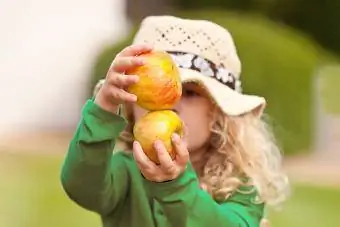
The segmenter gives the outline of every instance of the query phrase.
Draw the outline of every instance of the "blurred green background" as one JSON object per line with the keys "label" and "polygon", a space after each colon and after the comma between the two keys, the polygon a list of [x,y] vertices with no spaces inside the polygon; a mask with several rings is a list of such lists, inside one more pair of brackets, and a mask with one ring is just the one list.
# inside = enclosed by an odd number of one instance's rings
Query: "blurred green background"
{"label": "blurred green background", "polygon": [[[208,19],[216,22],[229,29],[235,40],[243,66],[243,88],[246,93],[254,93],[265,96],[268,101],[267,114],[285,154],[285,161],[298,156],[313,155],[316,128],[315,115],[315,82],[316,78],[320,81],[322,102],[328,114],[340,115],[340,103],[336,97],[340,94],[340,71],[339,67],[340,41],[340,5],[339,1],[300,0],[193,0],[165,0],[171,7],[171,13],[182,17]],[[66,148],[50,148],[58,151],[46,154],[46,150],[29,150],[24,147],[19,150],[0,149],[0,177],[5,180],[0,181],[0,227],[40,227],[44,226],[55,227],[72,227],[76,226],[89,227],[100,226],[100,219],[94,214],[84,210],[72,202],[61,189],[59,178],[60,170]],[[292,196],[280,212],[269,211],[270,224],[274,227],[333,227],[340,226],[340,219],[337,214],[340,207],[340,182],[332,184],[324,184],[321,179],[328,175],[327,171],[319,178],[308,175],[313,183],[303,183],[293,177],[301,171],[292,172]],[[131,34],[118,43],[113,43],[98,51],[98,55],[91,68],[91,82],[88,87],[88,96],[90,96],[94,85],[98,79],[105,77],[107,69],[116,53],[129,44],[141,18],[148,14],[160,13],[165,14],[169,11],[158,12],[157,7],[147,7],[151,4],[158,4],[160,9],[164,1],[141,1],[127,0],[127,7],[136,14],[130,15],[132,24]],[[324,169],[327,164],[319,166],[311,164],[312,168],[304,171],[308,172]]]}
{"label": "blurred green background", "polygon": [[[60,155],[36,155],[19,153],[7,154],[0,151],[0,178],[11,179],[5,183],[1,180],[0,187],[0,227],[38,227],[42,226],[55,227],[74,227],[78,226],[85,227],[100,227],[100,220],[96,215],[80,208],[68,199],[62,190],[59,181],[59,174],[62,158]],[[338,215],[338,211],[340,202],[340,187],[334,187],[318,186],[314,184],[309,184],[295,183],[292,188],[293,194],[281,211],[270,211],[268,216],[273,227],[318,227],[325,226],[333,227],[340,226],[340,220]]]}

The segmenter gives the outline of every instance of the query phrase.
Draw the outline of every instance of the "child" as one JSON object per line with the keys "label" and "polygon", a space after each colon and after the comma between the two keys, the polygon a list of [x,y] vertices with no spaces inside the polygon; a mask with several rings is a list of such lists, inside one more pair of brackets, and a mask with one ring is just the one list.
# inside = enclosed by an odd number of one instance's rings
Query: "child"
{"label": "child", "polygon": [[[286,178],[280,171],[280,153],[270,132],[261,118],[266,103],[263,97],[241,94],[240,77],[241,66],[232,38],[227,30],[213,23],[207,21],[183,19],[170,16],[155,16],[144,19],[132,45],[126,48],[116,56],[105,78],[95,88],[95,98],[88,101],[84,107],[77,131],[71,142],[62,170],[61,180],[64,189],[70,198],[81,206],[99,214],[105,227],[163,227],[167,226],[182,227],[234,227],[259,226],[264,214],[265,204],[277,204],[285,199],[288,184]],[[163,50],[171,54],[180,69],[183,86],[183,96],[174,109],[185,123],[188,132],[183,141],[178,135],[173,135],[173,143],[177,153],[176,160],[172,161],[161,142],[157,140],[154,145],[161,163],[157,165],[150,161],[143,152],[138,142],[133,142],[132,131],[134,123],[147,112],[135,104],[137,97],[123,89],[139,80],[136,75],[123,75],[126,70],[144,63],[139,54],[148,52],[154,49]],[[124,151],[113,151],[118,141],[124,146]],[[124,118],[119,114],[122,103]]]}

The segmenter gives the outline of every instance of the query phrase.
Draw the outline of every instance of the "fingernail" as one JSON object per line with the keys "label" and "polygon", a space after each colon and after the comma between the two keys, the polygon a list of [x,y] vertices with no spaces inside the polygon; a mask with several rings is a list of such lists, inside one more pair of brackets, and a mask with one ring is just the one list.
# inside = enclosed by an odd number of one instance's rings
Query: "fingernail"
{"label": "fingernail", "polygon": [[154,144],[155,148],[158,152],[162,152],[162,144],[160,143],[163,143],[159,140],[156,140]]}
{"label": "fingernail", "polygon": [[144,59],[139,59],[138,62],[139,65],[143,65],[147,63],[146,62]]}
{"label": "fingernail", "polygon": [[137,101],[137,96],[133,94],[131,96],[132,101],[135,101],[133,102]]}
{"label": "fingernail", "polygon": [[133,75],[133,80],[134,82],[138,82],[139,80],[139,76],[135,75]]}
{"label": "fingernail", "polygon": [[180,138],[178,134],[176,133],[175,132],[172,136],[172,140],[176,142],[179,141]]}
{"label": "fingernail", "polygon": [[160,142],[161,141],[157,140],[154,142],[154,146],[157,148],[161,147],[160,146]]}

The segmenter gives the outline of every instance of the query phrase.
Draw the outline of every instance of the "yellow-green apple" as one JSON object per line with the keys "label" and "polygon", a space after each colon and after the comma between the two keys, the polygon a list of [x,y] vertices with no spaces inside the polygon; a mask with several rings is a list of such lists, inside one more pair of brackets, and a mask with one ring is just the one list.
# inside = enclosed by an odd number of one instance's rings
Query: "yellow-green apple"
{"label": "yellow-green apple", "polygon": [[139,57],[143,58],[146,64],[139,66],[127,71],[126,74],[139,76],[139,81],[127,88],[128,92],[136,95],[138,104],[145,109],[153,111],[154,110],[161,110],[172,109],[175,104],[179,101],[182,93],[182,86],[180,78],[179,70],[172,58],[169,54],[163,51],[155,51],[157,50],[139,55]]}
{"label": "yellow-green apple", "polygon": [[144,152],[149,158],[151,160],[157,164],[160,164],[156,150],[154,148],[154,143],[157,139],[163,142],[167,151],[170,155],[173,160],[176,156],[176,150],[172,143],[172,139],[171,138],[174,133],[177,133],[182,138],[184,133],[184,128],[183,123],[179,117],[176,113],[170,110],[161,110],[159,111],[152,111],[148,113],[139,119],[134,125],[133,132],[135,140],[139,142]]}

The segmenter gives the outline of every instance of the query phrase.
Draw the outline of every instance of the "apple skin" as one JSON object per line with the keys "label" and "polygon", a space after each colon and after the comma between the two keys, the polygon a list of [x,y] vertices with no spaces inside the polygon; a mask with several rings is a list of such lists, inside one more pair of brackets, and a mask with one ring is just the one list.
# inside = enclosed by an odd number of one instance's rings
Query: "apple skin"
{"label": "apple skin", "polygon": [[176,133],[181,137],[183,137],[184,131],[184,126],[182,121],[176,113],[170,110],[161,110],[159,111],[153,111],[148,113],[139,119],[135,124],[133,129],[134,139],[140,143],[143,150],[147,157],[156,164],[160,164],[158,157],[157,152],[154,148],[154,142],[157,140],[161,140],[164,144],[166,149],[173,161],[176,157],[176,151],[172,144],[171,136]]}
{"label": "apple skin", "polygon": [[145,109],[152,111],[155,110],[161,110],[172,109],[179,100],[182,93],[182,87],[179,70],[177,66],[170,55],[163,51],[155,51],[139,55],[141,57],[145,60],[145,64],[134,68],[125,72],[126,74],[139,76],[139,81],[127,88],[128,92],[137,96],[137,104]]}

